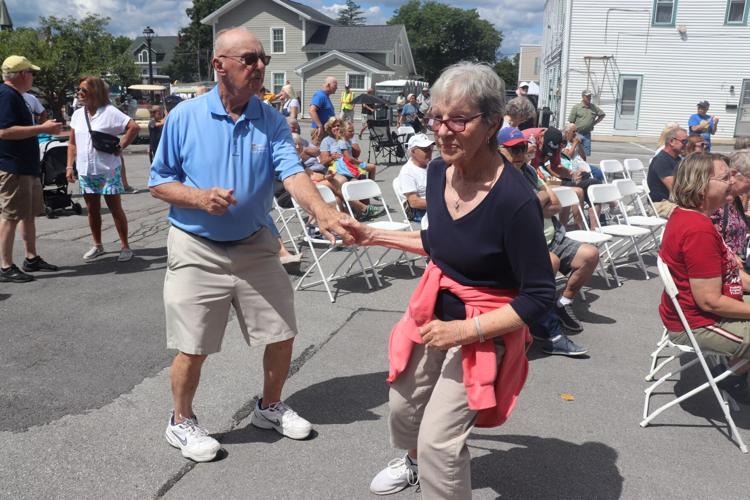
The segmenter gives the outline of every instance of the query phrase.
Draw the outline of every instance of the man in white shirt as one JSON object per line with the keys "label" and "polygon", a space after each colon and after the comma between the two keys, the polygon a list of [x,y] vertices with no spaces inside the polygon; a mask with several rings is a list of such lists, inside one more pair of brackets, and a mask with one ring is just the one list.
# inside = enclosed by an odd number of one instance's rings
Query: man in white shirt
{"label": "man in white shirt", "polygon": [[427,135],[420,133],[413,136],[409,139],[407,146],[410,159],[401,168],[398,179],[401,190],[412,213],[412,220],[419,222],[426,213],[427,203],[426,199],[427,167],[432,158],[434,143]]}

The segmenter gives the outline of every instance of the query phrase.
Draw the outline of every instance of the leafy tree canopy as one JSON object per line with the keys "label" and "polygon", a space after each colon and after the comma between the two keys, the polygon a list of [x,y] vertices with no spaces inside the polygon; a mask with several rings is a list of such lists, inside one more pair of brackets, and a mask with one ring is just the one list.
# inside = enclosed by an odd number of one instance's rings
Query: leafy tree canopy
{"label": "leafy tree canopy", "polygon": [[139,73],[132,59],[125,51],[131,40],[125,37],[115,37],[105,30],[110,18],[94,15],[88,15],[82,19],[49,17],[40,17],[38,28],[20,28],[13,31],[0,31],[0,60],[12,54],[24,55],[42,69],[34,76],[34,86],[47,101],[55,118],[62,119],[62,108],[67,98],[70,98],[82,75],[93,75],[102,77],[110,84],[126,86],[137,81]]}
{"label": "leafy tree canopy", "polygon": [[175,55],[169,67],[164,70],[172,80],[189,81],[198,81],[211,79],[211,64],[213,41],[212,27],[201,24],[201,20],[228,2],[230,0],[193,0],[192,7],[186,9],[186,13],[190,20],[190,25],[179,29],[179,44],[175,50]]}
{"label": "leafy tree canopy", "polygon": [[495,72],[502,78],[505,83],[506,89],[511,89],[515,88],[518,82],[519,68],[519,54],[513,55],[515,56],[505,58],[497,62],[494,67]]}
{"label": "leafy tree canopy", "polygon": [[463,60],[482,62],[494,64],[496,60],[496,53],[502,43],[502,34],[489,22],[480,18],[475,9],[461,9],[431,0],[410,0],[397,10],[392,18],[388,20],[388,24],[404,24],[407,32],[417,70],[421,74],[430,82],[434,81],[445,67]]}
{"label": "leafy tree canopy", "polygon": [[364,16],[364,12],[358,4],[352,0],[346,0],[344,9],[340,10],[337,20],[340,24],[347,26],[353,26],[364,25],[366,21],[366,17]]}

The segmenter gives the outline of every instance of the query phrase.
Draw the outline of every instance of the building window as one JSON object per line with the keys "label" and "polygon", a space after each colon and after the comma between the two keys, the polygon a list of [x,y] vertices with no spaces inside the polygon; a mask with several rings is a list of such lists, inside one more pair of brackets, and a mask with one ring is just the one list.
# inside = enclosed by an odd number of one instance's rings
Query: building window
{"label": "building window", "polygon": [[274,94],[278,94],[280,92],[286,81],[286,73],[283,72],[279,73],[272,73],[273,90]]}
{"label": "building window", "polygon": [[147,49],[143,49],[138,55],[138,62],[141,63],[148,63],[148,53]]}
{"label": "building window", "polygon": [[271,28],[272,50],[273,54],[285,53],[285,28]]}
{"label": "building window", "polygon": [[728,0],[725,24],[740,24],[747,25],[748,0]]}
{"label": "building window", "polygon": [[674,26],[675,22],[677,6],[677,0],[654,0],[653,10],[652,25],[657,26]]}
{"label": "building window", "polygon": [[349,85],[351,90],[363,91],[366,90],[366,75],[357,73],[348,73],[347,78]]}
{"label": "building window", "polygon": [[540,57],[535,57],[534,62],[534,69],[533,71],[535,76],[538,77],[540,72]]}

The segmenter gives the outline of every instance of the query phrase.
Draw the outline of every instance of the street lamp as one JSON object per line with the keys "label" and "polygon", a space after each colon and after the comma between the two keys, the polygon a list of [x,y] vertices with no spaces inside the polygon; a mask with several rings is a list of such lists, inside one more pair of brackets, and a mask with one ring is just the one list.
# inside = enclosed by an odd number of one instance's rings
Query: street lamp
{"label": "street lamp", "polygon": [[[152,56],[152,50],[151,46],[152,40],[155,34],[154,30],[147,26],[143,31],[143,35],[146,40],[148,56],[149,84],[153,84],[153,79]],[[154,99],[153,91],[151,91],[150,95],[151,103]]]}

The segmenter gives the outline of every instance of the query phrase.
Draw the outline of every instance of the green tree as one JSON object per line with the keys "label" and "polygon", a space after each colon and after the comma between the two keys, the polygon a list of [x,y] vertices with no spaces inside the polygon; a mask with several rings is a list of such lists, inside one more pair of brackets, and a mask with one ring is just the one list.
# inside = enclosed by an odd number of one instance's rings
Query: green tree
{"label": "green tree", "polygon": [[165,70],[172,80],[189,81],[207,80],[211,78],[210,66],[212,57],[213,37],[212,27],[201,23],[201,20],[228,2],[228,0],[193,0],[193,6],[186,9],[186,13],[190,20],[190,25],[179,29],[179,43],[175,50],[175,54],[171,63]]}
{"label": "green tree", "polygon": [[389,25],[400,24],[405,25],[418,73],[422,74],[428,81],[434,81],[445,67],[462,60],[492,63],[496,63],[496,53],[502,43],[502,34],[489,22],[480,18],[475,9],[464,10],[431,0],[409,0],[406,4],[402,5],[388,22]]}
{"label": "green tree", "polygon": [[340,24],[347,26],[357,26],[364,25],[366,21],[366,17],[364,16],[364,12],[358,4],[352,0],[346,0],[344,9],[340,10],[337,20]]}
{"label": "green tree", "polygon": [[109,22],[109,18],[96,15],[88,15],[82,19],[49,17],[40,17],[38,29],[22,28],[12,31],[0,32],[0,60],[11,54],[23,55],[42,68],[34,77],[34,86],[46,100],[56,119],[62,119],[62,109],[66,101],[71,97],[81,75],[89,74],[103,77],[109,84],[128,85],[138,80],[138,71],[132,59],[122,49],[125,39],[111,35],[105,29]]}
{"label": "green tree", "polygon": [[495,72],[502,78],[505,83],[506,89],[511,89],[515,88],[518,82],[519,68],[519,58],[520,54],[516,54],[513,56],[504,58],[497,62],[494,67]]}

